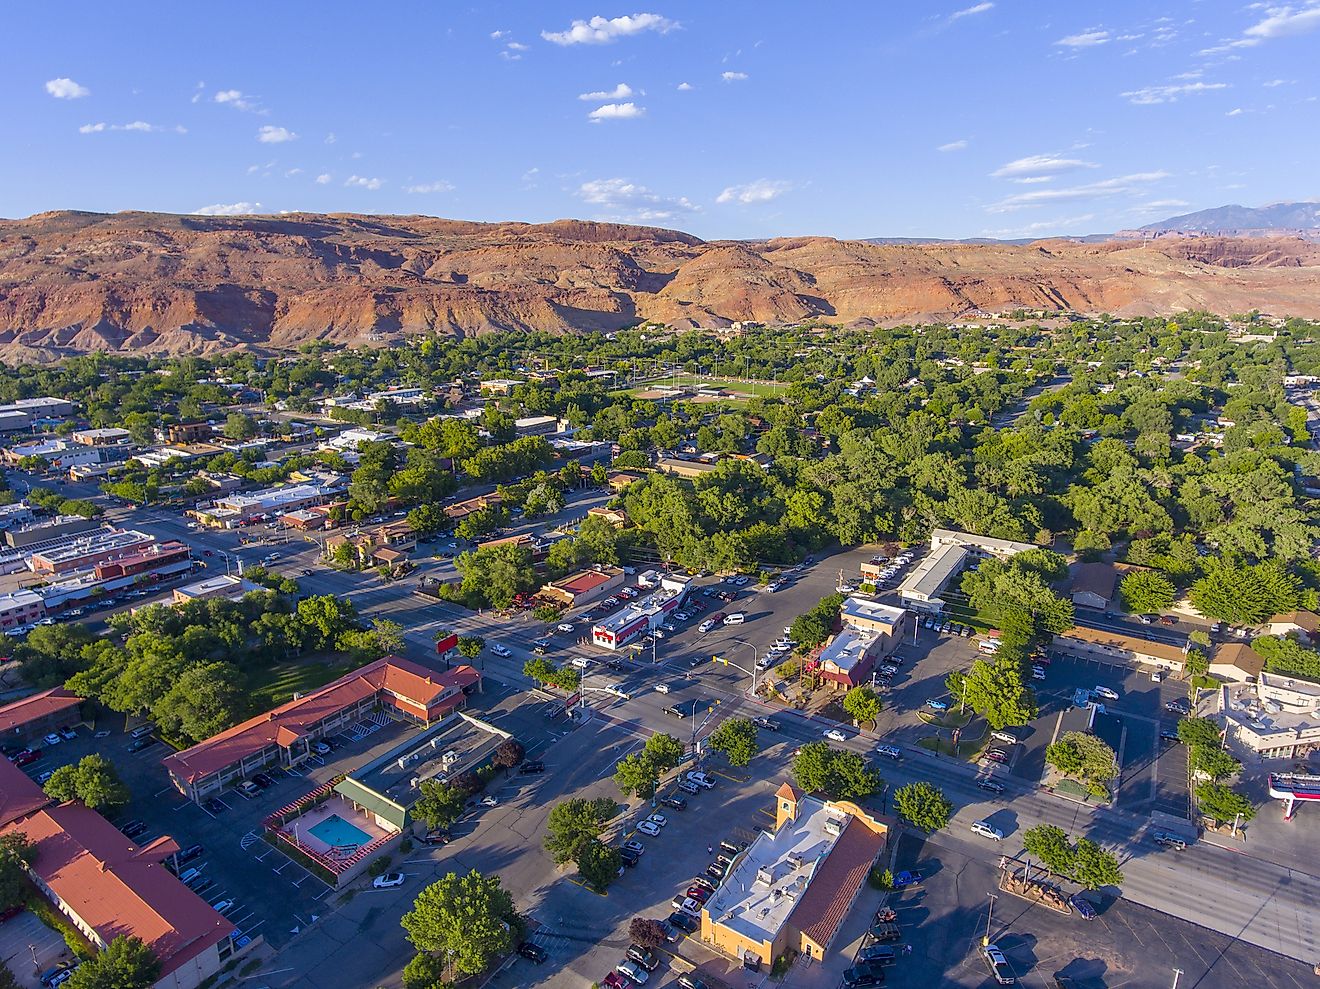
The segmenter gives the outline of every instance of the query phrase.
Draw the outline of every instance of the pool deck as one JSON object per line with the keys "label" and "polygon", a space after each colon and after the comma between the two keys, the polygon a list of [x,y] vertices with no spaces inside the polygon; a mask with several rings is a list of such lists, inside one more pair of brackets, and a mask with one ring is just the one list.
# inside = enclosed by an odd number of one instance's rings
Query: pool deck
{"label": "pool deck", "polygon": [[367,838],[362,844],[394,833],[381,827],[342,797],[336,795],[289,822],[280,830],[291,836],[296,836],[298,842],[307,848],[321,855],[328,854],[332,846],[313,833],[312,829],[333,816],[337,816],[363,833]]}

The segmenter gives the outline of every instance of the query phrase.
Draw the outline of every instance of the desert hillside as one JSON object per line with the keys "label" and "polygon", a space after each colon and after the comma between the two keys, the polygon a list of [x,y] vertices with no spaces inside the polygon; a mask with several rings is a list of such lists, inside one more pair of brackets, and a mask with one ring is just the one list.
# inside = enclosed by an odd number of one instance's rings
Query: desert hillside
{"label": "desert hillside", "polygon": [[281,350],[315,338],[350,344],[428,333],[468,334],[502,330],[574,331],[617,328],[643,317],[681,326],[718,326],[734,320],[786,322],[817,316],[840,322],[942,319],[1021,306],[1123,314],[1167,313],[1185,309],[1320,316],[1320,245],[1297,239],[1168,238],[1083,244],[1053,239],[1029,244],[878,244],[808,236],[755,242],[708,242],[671,230],[570,220],[541,225],[465,222],[418,216],[310,215],[231,217],[56,212],[0,222],[0,357],[37,360],[84,351],[207,352],[239,346]]}

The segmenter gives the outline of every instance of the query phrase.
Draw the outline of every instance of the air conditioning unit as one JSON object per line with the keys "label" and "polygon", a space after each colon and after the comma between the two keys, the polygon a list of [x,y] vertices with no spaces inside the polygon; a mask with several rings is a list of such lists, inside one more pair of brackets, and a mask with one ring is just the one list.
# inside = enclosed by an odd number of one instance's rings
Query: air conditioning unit
{"label": "air conditioning unit", "polygon": [[410,781],[410,788],[414,789],[418,789],[421,781],[421,777],[413,777]]}
{"label": "air conditioning unit", "polygon": [[407,756],[402,756],[397,761],[398,769],[403,770],[407,768],[409,764],[409,760]]}
{"label": "air conditioning unit", "polygon": [[758,869],[756,874],[755,883],[767,886],[768,887],[772,885],[774,880],[772,869],[767,866],[763,866]]}
{"label": "air conditioning unit", "polygon": [[832,818],[824,822],[823,829],[827,834],[838,837],[842,834],[845,824],[844,820]]}
{"label": "air conditioning unit", "polygon": [[802,868],[803,864],[803,859],[801,855],[795,852],[788,856],[788,861],[792,869],[796,870]]}

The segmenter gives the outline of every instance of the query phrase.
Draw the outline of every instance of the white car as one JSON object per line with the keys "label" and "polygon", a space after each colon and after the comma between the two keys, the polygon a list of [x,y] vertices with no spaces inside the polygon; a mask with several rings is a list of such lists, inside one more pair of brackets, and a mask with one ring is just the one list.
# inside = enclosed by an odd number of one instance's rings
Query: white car
{"label": "white car", "polygon": [[558,632],[565,633],[570,633],[574,631],[574,626],[570,623],[561,623],[556,626]]}
{"label": "white car", "polygon": [[489,807],[495,807],[499,804],[497,798],[491,795],[487,795],[481,799],[480,803],[484,806]]}
{"label": "white car", "polygon": [[387,873],[375,878],[372,885],[374,889],[387,889],[401,886],[405,881],[405,875],[402,873]]}
{"label": "white car", "polygon": [[1119,697],[1118,693],[1109,687],[1098,685],[1092,689],[1092,693],[1107,700],[1113,701],[1117,701]]}
{"label": "white car", "polygon": [[212,905],[212,909],[221,914],[230,909],[234,905],[234,901],[231,899],[223,899]]}
{"label": "white car", "polygon": [[715,781],[704,773],[697,771],[690,771],[687,776],[688,781],[705,789],[713,789],[715,785]]}
{"label": "white car", "polygon": [[663,814],[657,813],[652,813],[646,820],[660,828],[667,826],[667,819]]}
{"label": "white car", "polygon": [[1004,836],[1002,832],[984,820],[972,822],[969,830],[974,834],[994,840],[998,841],[1003,840]]}
{"label": "white car", "polygon": [[847,741],[847,737],[843,732],[836,728],[825,729],[823,733],[824,737],[825,737],[838,742],[843,742]]}
{"label": "white car", "polygon": [[506,658],[511,656],[511,650],[497,643],[491,646],[491,652],[498,657]]}
{"label": "white car", "polygon": [[670,691],[670,686],[664,683],[655,684],[654,691],[667,695]]}
{"label": "white car", "polygon": [[705,619],[698,627],[698,631],[701,633],[708,633],[715,625],[715,621],[712,619]]}
{"label": "white car", "polygon": [[659,835],[661,829],[652,822],[648,820],[644,820],[637,825],[637,831],[642,834],[653,837]]}
{"label": "white car", "polygon": [[50,733],[45,736],[43,740],[46,745],[49,746],[59,744],[62,740],[59,734],[55,733]]}

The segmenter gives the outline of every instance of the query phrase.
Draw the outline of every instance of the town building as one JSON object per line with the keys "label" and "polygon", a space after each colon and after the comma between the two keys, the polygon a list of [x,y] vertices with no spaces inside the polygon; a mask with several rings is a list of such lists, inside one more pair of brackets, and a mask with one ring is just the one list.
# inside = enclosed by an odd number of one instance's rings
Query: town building
{"label": "town building", "polygon": [[524,383],[522,380],[508,379],[487,379],[480,382],[479,390],[482,395],[503,397],[510,395],[513,389]]}
{"label": "town building", "polygon": [[1114,598],[1117,585],[1118,571],[1112,564],[1100,562],[1079,564],[1071,570],[1071,600],[1075,606],[1102,611],[1109,608]]}
{"label": "town building", "polygon": [[46,397],[42,398],[21,399],[14,402],[0,405],[0,432],[7,432],[31,428],[43,419],[62,418],[72,414],[74,410],[74,404],[66,400]]}
{"label": "town building", "polygon": [[229,495],[216,499],[210,508],[196,510],[191,513],[201,522],[219,528],[235,528],[269,514],[281,514],[327,502],[344,491],[342,482],[330,483],[320,482],[278,486],[250,493]]}
{"label": "town building", "polygon": [[614,651],[624,648],[637,637],[663,624],[671,613],[681,608],[691,585],[691,579],[677,574],[666,574],[659,580],[659,588],[593,625],[592,640],[595,645]]}
{"label": "town building", "polygon": [[364,566],[381,564],[391,566],[404,562],[417,543],[417,533],[407,521],[399,520],[368,529],[331,536],[325,542],[325,555],[331,558],[342,544],[351,547],[358,563]]}
{"label": "town building", "polygon": [[61,688],[51,688],[11,702],[0,708],[0,742],[25,746],[29,742],[39,739],[60,727],[72,724],[80,720],[79,708],[84,699]]}
{"label": "town building", "polygon": [[214,428],[209,422],[203,421],[171,424],[160,430],[160,438],[171,444],[189,444],[205,442],[211,439],[214,433]]}
{"label": "town building", "polygon": [[1082,626],[1075,626],[1066,632],[1054,634],[1053,644],[1056,649],[1074,656],[1143,663],[1174,671],[1181,670],[1185,661],[1186,647],[1167,644],[1130,635]]}
{"label": "town building", "polygon": [[34,513],[25,500],[0,506],[0,531],[22,526],[29,524],[34,520]]}
{"label": "town building", "polygon": [[7,545],[13,548],[31,550],[57,545],[67,537],[75,537],[103,528],[102,523],[82,516],[54,516],[54,517],[27,525],[6,529],[4,533],[4,539]]}
{"label": "town building", "polygon": [[34,573],[44,575],[57,575],[92,569],[100,562],[115,558],[150,545],[156,541],[155,536],[136,530],[124,530],[105,527],[86,533],[73,541],[58,547],[35,551],[30,555],[29,566]]}
{"label": "town building", "polygon": [[35,848],[28,874],[39,891],[100,951],[118,936],[138,937],[161,963],[155,989],[194,989],[214,981],[223,967],[242,952],[234,939],[238,929],[178,879],[164,865],[181,847],[165,835],[140,848],[96,812],[76,802],[57,804],[17,767],[0,759],[0,834],[22,834]]}
{"label": "town building", "polygon": [[311,756],[313,743],[367,717],[380,708],[401,719],[428,725],[465,706],[469,692],[481,690],[481,674],[465,664],[443,674],[397,656],[387,656],[272,710],[234,726],[190,748],[168,756],[163,762],[177,790],[195,802],[241,779],[245,779],[272,763],[287,767],[299,765]]}
{"label": "town building", "polygon": [[544,562],[553,540],[526,533],[519,534],[484,541],[476,543],[476,549],[481,550],[510,545],[520,547],[528,550],[534,563]]}
{"label": "town building", "polygon": [[515,432],[519,437],[530,436],[545,436],[552,435],[560,431],[560,423],[556,416],[534,416],[518,418],[514,423]]}
{"label": "town building", "polygon": [[1320,751],[1320,684],[1261,671],[1254,683],[1230,683],[1220,687],[1218,717],[1225,727],[1227,740],[1262,758],[1304,758],[1311,752]]}
{"label": "town building", "polygon": [[660,458],[656,463],[656,467],[659,471],[680,477],[691,479],[705,475],[717,469],[719,462],[711,460],[687,460],[675,458]]}
{"label": "town building", "polygon": [[238,575],[217,575],[206,579],[174,588],[172,592],[172,603],[181,604],[193,601],[220,598],[231,600],[240,600],[246,593],[262,590],[261,586]]}
{"label": "town building", "polygon": [[21,589],[0,595],[0,630],[7,631],[20,626],[28,625],[47,616],[44,598],[34,591]]}
{"label": "town building", "polygon": [[110,459],[106,450],[75,445],[60,439],[47,439],[28,443],[15,445],[5,450],[3,457],[6,463],[13,465],[30,456],[41,457],[52,468],[59,471],[66,471],[76,467],[87,465],[99,465]]}
{"label": "town building", "polygon": [[892,654],[914,626],[913,614],[905,609],[883,604],[868,597],[852,596],[845,600],[840,611],[841,631],[830,639],[816,656],[807,661],[806,668],[815,672],[823,679],[846,689],[866,682],[879,661]]}
{"label": "town building", "polygon": [[445,506],[443,510],[446,517],[452,521],[457,522],[471,515],[490,507],[495,507],[501,504],[502,499],[498,492],[486,495],[479,496]]}
{"label": "town building", "polygon": [[614,493],[620,493],[631,484],[646,477],[645,473],[624,471],[616,471],[609,474],[607,480],[607,484]]}
{"label": "town building", "polygon": [[750,967],[769,966],[789,952],[798,952],[817,962],[823,960],[845,918],[852,908],[872,867],[879,861],[887,845],[887,827],[850,802],[821,800],[784,782],[776,792],[775,830],[760,832],[746,849],[735,856],[724,881],[701,910],[701,941]]}
{"label": "town building", "polygon": [[939,596],[953,577],[971,560],[993,558],[1005,560],[1020,552],[1037,548],[1031,544],[938,528],[931,533],[931,551],[905,578],[896,589],[898,595],[905,603],[922,610],[941,611],[945,604]]}
{"label": "town building", "polygon": [[629,522],[627,514],[624,510],[611,508],[604,506],[593,506],[587,510],[587,517],[600,519],[616,529],[625,529]]}
{"label": "town building", "polygon": [[385,433],[363,428],[354,427],[346,430],[320,444],[319,449],[330,450],[342,452],[356,452],[362,444],[387,440],[392,437]]}
{"label": "town building", "polygon": [[623,585],[627,581],[624,571],[618,567],[603,566],[582,571],[546,585],[538,592],[538,597],[549,603],[559,604],[569,608],[579,607],[601,598]]}
{"label": "town building", "polygon": [[1209,659],[1208,673],[1223,680],[1235,682],[1254,682],[1265,669],[1265,659],[1249,645],[1242,643],[1222,643],[1215,647]]}
{"label": "town building", "polygon": [[1273,616],[1266,624],[1263,634],[1278,636],[1295,634],[1309,644],[1313,644],[1320,640],[1320,617],[1311,611],[1296,611]]}
{"label": "town building", "polygon": [[131,434],[127,429],[112,427],[108,428],[97,428],[75,431],[69,437],[74,442],[86,446],[114,446],[125,445],[131,441]]}

